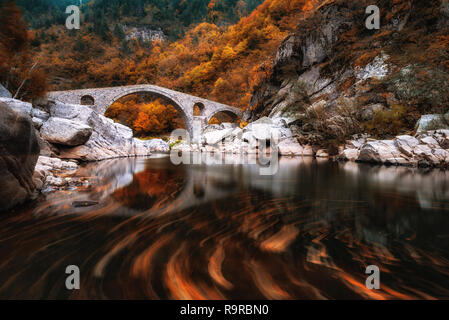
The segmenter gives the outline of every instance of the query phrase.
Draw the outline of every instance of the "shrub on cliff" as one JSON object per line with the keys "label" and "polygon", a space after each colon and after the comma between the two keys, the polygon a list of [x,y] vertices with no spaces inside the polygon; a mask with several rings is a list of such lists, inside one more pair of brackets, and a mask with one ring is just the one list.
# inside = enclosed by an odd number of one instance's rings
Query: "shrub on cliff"
{"label": "shrub on cliff", "polygon": [[401,134],[407,133],[411,134],[415,127],[416,123],[420,116],[420,114],[414,106],[398,105],[394,105],[389,109],[376,111],[372,120],[362,123],[363,131],[369,133],[374,137],[382,139],[394,137]]}
{"label": "shrub on cliff", "polygon": [[327,109],[324,103],[320,103],[308,108],[302,121],[303,128],[308,126],[313,134],[313,140],[305,141],[305,143],[309,143],[326,146],[332,154],[336,146],[343,143],[353,135],[362,132],[361,124],[357,118],[357,111],[358,107],[355,101],[345,98],[338,99],[335,107],[332,111]]}
{"label": "shrub on cliff", "polygon": [[416,106],[421,113],[442,113],[447,112],[447,107],[449,104],[449,74],[439,69],[417,64],[414,64],[397,72],[384,81],[390,92],[393,92],[399,100],[409,106]]}

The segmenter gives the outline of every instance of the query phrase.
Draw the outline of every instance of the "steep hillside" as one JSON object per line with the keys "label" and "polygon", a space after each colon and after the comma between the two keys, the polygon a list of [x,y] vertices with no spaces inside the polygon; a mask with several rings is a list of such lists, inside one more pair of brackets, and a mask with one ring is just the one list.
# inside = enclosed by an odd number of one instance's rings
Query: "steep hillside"
{"label": "steep hillside", "polygon": [[[35,54],[40,60],[39,64],[45,68],[50,77],[52,88],[60,90],[75,88],[110,86],[143,83],[155,84],[200,96],[243,108],[249,105],[252,89],[271,71],[271,62],[281,42],[295,27],[300,16],[312,9],[314,2],[305,0],[267,0],[248,16],[243,18],[235,25],[225,26],[215,23],[205,22],[192,26],[181,39],[173,42],[145,42],[133,40],[127,40],[116,24],[109,24],[106,38],[97,34],[93,25],[93,32],[88,25],[83,25],[80,31],[69,31],[63,26],[54,25],[49,28],[36,30],[31,34]],[[208,8],[213,17],[219,8],[220,1],[210,1]]]}
{"label": "steep hillside", "polygon": [[331,142],[339,143],[350,135],[367,132],[375,136],[386,137],[413,131],[417,120],[422,113],[447,113],[449,104],[449,38],[448,27],[449,5],[447,0],[415,1],[388,0],[378,1],[381,12],[381,30],[368,30],[365,26],[365,9],[373,1],[336,1],[321,1],[314,11],[300,21],[295,31],[284,40],[274,61],[273,71],[255,91],[251,101],[251,116],[253,120],[263,116],[286,118],[295,130],[300,141],[306,144],[322,145]]}
{"label": "steep hillside", "polygon": [[249,105],[252,89],[269,74],[275,53],[282,41],[295,27],[299,18],[309,10],[310,1],[304,0],[267,0],[249,16],[242,18],[238,24],[224,29],[208,23],[203,23],[190,30],[184,38],[168,46],[153,49],[152,54],[137,69],[137,75],[146,77],[147,81],[155,81],[163,86],[205,97],[241,108],[245,108]]}
{"label": "steep hillside", "polygon": [[187,1],[181,0],[16,0],[17,4],[23,9],[25,18],[33,29],[49,28],[55,25],[64,25],[66,17],[65,10],[68,5],[80,5],[83,16],[83,23],[91,24],[91,31],[103,37],[108,37],[116,24],[123,24],[138,27],[145,27],[157,30],[161,29],[172,41],[183,35],[190,26],[206,21],[220,25],[236,24],[242,16],[246,16],[256,8],[264,0],[191,0]]}

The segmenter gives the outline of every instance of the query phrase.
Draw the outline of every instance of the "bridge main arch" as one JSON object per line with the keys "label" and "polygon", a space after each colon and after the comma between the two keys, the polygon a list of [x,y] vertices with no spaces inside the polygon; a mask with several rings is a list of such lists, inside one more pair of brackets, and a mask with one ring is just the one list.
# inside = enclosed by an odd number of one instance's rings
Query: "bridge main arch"
{"label": "bridge main arch", "polygon": [[186,128],[191,135],[193,132],[193,123],[192,125],[193,117],[193,111],[189,112],[189,108],[181,101],[175,96],[163,91],[156,88],[146,87],[148,88],[123,88],[127,90],[121,90],[113,95],[109,96],[109,97],[100,103],[102,105],[96,104],[97,108],[96,111],[104,115],[108,108],[116,102],[121,99],[127,96],[134,94],[138,94],[147,93],[164,99],[174,106],[179,113],[185,124]]}

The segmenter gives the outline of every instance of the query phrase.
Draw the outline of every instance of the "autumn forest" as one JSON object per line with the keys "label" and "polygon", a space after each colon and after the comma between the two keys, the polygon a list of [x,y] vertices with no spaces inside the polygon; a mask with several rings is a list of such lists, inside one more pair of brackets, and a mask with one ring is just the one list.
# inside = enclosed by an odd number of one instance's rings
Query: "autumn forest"
{"label": "autumn forest", "polygon": [[[30,100],[44,95],[46,91],[116,86],[135,84],[153,84],[245,109],[251,107],[258,116],[271,110],[254,98],[254,93],[265,80],[273,78],[273,63],[280,45],[300,25],[305,36],[315,28],[316,9],[329,1],[307,0],[163,0],[111,0],[81,1],[81,30],[68,30],[65,26],[65,7],[74,1],[32,0],[2,0],[1,18],[0,79],[19,99]],[[345,31],[336,45],[335,56],[323,63],[323,74],[337,74],[344,64],[351,64],[356,68],[363,68],[384,50],[397,65],[404,65],[414,60],[420,70],[417,81],[427,83],[423,86],[428,94],[420,93],[421,98],[404,98],[403,104],[410,104],[411,111],[404,117],[404,110],[395,105],[393,114],[380,114],[378,123],[363,123],[363,129],[379,136],[396,134],[412,129],[419,115],[428,111],[429,97],[439,85],[433,86],[427,77],[447,82],[445,74],[438,71],[447,69],[448,36],[432,29],[438,12],[432,5],[422,11],[408,31],[399,36],[388,29],[369,34],[362,23]],[[132,128],[137,136],[150,136],[168,131],[182,123],[175,109],[164,101],[133,96],[113,104],[107,115]],[[385,1],[385,13],[392,8],[386,19],[390,19],[395,15],[405,15],[410,6],[408,1]],[[349,5],[352,15],[363,21],[365,4]],[[343,93],[354,85],[354,79],[349,78],[339,85]],[[377,96],[388,96],[387,84],[376,85]],[[148,39],[132,31],[139,30],[151,35],[155,32],[159,36]],[[437,109],[445,106],[448,92],[444,90]],[[367,104],[371,100],[363,98],[360,104]],[[392,131],[389,127],[391,122],[396,123]],[[142,101],[136,106],[132,106],[133,101]]]}
{"label": "autumn forest", "polygon": [[[54,89],[62,90],[75,88],[116,86],[130,84],[154,84],[214,100],[241,108],[249,107],[253,88],[271,72],[271,62],[281,42],[296,25],[298,16],[308,10],[311,1],[301,0],[266,0],[258,7],[262,0],[134,1],[87,1],[81,6],[82,20],[80,30],[66,30],[64,23],[66,15],[62,11],[69,2],[56,4],[51,1],[35,1],[17,1],[27,19],[20,19],[21,13],[13,4],[7,4],[14,15],[5,13],[4,24],[11,28],[19,23],[20,38],[23,44],[15,49],[22,52],[19,59],[15,54],[14,59],[19,61],[10,62],[11,57],[3,61],[21,66],[17,72],[24,72],[34,66],[30,83],[33,87],[18,93],[22,98],[29,99],[46,91]],[[143,41],[137,38],[127,38],[124,31],[124,25],[139,26],[144,25],[161,30],[169,36],[166,40]],[[137,113],[129,110],[129,102],[113,105],[111,114],[117,114],[117,109],[125,109],[128,114],[133,113],[132,119],[137,119],[141,110],[140,125],[144,119],[151,119],[147,111],[161,108],[160,104],[139,108]],[[129,125],[141,133],[142,126],[126,120],[124,124]],[[167,24],[167,17],[175,13],[174,23]],[[142,127],[149,128],[161,126],[148,124]],[[172,118],[172,112],[166,112],[165,116]],[[44,8],[48,8],[52,14],[48,15]],[[17,75],[17,79],[25,77]],[[20,85],[16,82],[12,87]],[[24,21],[32,24],[27,26]]]}

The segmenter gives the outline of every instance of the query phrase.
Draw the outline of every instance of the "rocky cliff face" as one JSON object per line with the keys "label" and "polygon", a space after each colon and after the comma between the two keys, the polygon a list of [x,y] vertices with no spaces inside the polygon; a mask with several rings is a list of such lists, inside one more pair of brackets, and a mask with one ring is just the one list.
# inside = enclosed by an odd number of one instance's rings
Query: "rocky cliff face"
{"label": "rocky cliff face", "polygon": [[0,211],[9,209],[17,205],[22,203],[33,196],[35,192],[35,185],[33,181],[33,174],[36,163],[39,156],[40,150],[36,134],[31,119],[26,113],[14,110],[0,101],[0,180],[2,184],[0,191]]}
{"label": "rocky cliff face", "polygon": [[332,85],[336,79],[326,77],[322,74],[320,64],[334,55],[335,45],[342,33],[350,29],[352,22],[350,18],[351,13],[349,8],[333,4],[323,6],[315,12],[313,16],[307,18],[299,24],[297,31],[286,38],[278,50],[271,75],[254,94],[251,102],[253,110],[253,119],[265,116],[286,118],[290,123],[296,120],[297,114],[310,104],[310,99]]}
{"label": "rocky cliff face", "polygon": [[330,0],[324,1],[310,14],[303,17],[294,33],[287,37],[279,49],[273,65],[273,73],[255,90],[251,103],[251,121],[264,116],[286,119],[300,142],[321,145],[326,144],[330,139],[343,141],[354,134],[367,132],[377,134],[382,138],[404,133],[412,134],[415,125],[421,114],[441,112],[448,105],[449,91],[443,88],[449,86],[449,73],[448,0],[416,1],[384,1],[380,4],[381,30],[368,30],[364,24],[368,15],[364,11],[372,1],[350,1]]}
{"label": "rocky cliff face", "polygon": [[124,30],[126,36],[126,40],[138,40],[146,42],[146,41],[150,42],[157,41],[162,41],[162,42],[167,40],[166,36],[162,30],[154,30],[146,27],[140,28],[125,26],[123,26],[123,32]]}

